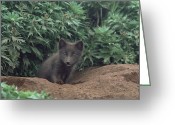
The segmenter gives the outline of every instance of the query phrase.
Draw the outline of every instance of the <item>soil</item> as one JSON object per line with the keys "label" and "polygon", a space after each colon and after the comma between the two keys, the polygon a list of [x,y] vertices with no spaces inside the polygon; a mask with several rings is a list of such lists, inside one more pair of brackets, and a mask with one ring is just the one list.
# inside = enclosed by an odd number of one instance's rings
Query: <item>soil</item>
{"label": "soil", "polygon": [[1,81],[4,81],[11,85],[13,84],[17,86],[19,90],[28,90],[40,92],[44,90],[53,98],[51,99],[123,99],[131,99],[131,100],[135,99],[139,99],[140,90],[139,79],[139,65],[135,64],[111,64],[113,65],[108,65],[100,67],[94,67],[88,68],[82,71],[78,72],[75,73],[72,80],[72,84],[62,84],[52,83],[45,79],[34,77],[27,77],[5,76],[1,76]]}

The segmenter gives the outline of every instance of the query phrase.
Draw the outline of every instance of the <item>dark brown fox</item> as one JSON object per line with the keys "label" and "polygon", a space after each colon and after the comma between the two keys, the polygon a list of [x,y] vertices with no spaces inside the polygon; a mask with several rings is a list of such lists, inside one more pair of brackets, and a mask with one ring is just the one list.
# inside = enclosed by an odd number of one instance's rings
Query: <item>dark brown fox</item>
{"label": "dark brown fox", "polygon": [[83,42],[81,41],[75,42],[77,43],[72,43],[68,42],[63,39],[62,38],[59,42],[59,48],[58,52],[54,54],[45,61],[42,65],[38,73],[38,75],[40,78],[44,78],[50,81],[50,82],[57,83],[69,83],[70,78],[75,69],[76,65],[79,61],[81,57],[83,50]]}

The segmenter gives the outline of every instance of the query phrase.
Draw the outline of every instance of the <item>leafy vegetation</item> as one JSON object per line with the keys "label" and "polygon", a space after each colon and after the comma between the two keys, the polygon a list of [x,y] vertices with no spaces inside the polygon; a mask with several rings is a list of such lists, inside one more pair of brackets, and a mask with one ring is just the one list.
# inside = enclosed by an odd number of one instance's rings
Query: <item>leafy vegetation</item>
{"label": "leafy vegetation", "polygon": [[1,70],[3,75],[31,76],[35,76],[39,67],[44,60],[57,49],[57,43],[56,39],[65,38],[73,41],[81,40],[85,43],[85,48],[83,58],[79,68],[90,67],[90,66],[122,63],[138,63],[139,59],[139,1],[104,1],[100,2],[78,1],[65,2],[61,1],[50,2],[8,1],[3,1],[1,8],[2,15],[1,32]]}
{"label": "leafy vegetation", "polygon": [[16,88],[13,84],[12,86],[8,85],[4,82],[1,82],[1,98],[4,99],[50,99],[49,95],[43,91],[40,93],[28,91],[18,91],[17,86]]}

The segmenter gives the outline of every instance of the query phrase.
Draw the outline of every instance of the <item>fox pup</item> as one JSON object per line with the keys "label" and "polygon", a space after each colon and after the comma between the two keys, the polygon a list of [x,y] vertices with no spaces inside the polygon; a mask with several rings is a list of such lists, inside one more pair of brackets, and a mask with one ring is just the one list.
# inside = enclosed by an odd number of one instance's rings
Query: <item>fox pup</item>
{"label": "fox pup", "polygon": [[83,42],[81,41],[75,42],[77,43],[72,43],[68,42],[63,39],[62,38],[59,42],[59,50],[45,61],[42,65],[38,73],[38,75],[40,78],[44,78],[50,81],[50,82],[57,83],[68,83],[73,72],[74,72],[76,65],[80,59],[83,51]]}

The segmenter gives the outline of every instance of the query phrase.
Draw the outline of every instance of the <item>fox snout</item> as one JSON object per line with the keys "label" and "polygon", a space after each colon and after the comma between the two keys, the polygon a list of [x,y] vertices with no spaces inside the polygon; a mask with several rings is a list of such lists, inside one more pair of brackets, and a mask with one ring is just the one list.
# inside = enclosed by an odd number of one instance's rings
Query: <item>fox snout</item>
{"label": "fox snout", "polygon": [[73,66],[76,62],[77,64],[77,60],[78,61],[80,57],[78,56],[66,55],[62,57],[61,60],[63,60],[64,64],[67,66]]}
{"label": "fox snout", "polygon": [[71,65],[72,60],[71,62],[71,57],[69,56],[65,58],[65,62],[64,62],[67,66],[71,66],[72,64]]}

